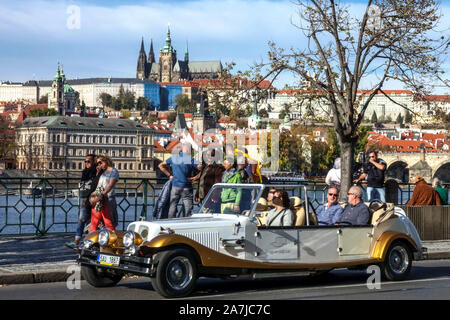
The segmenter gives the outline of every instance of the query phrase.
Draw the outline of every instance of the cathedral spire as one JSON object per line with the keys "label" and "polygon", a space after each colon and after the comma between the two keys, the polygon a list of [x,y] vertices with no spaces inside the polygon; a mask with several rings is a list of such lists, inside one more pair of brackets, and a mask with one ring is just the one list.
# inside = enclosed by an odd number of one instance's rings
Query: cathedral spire
{"label": "cathedral spire", "polygon": [[155,59],[154,51],[153,46],[153,41],[151,38],[150,52],[149,50],[148,59],[148,63],[155,63],[156,60]]}
{"label": "cathedral spire", "polygon": [[184,61],[187,62],[189,61],[189,57],[188,46],[188,42],[186,39],[186,48]]}
{"label": "cathedral spire", "polygon": [[144,46],[144,40],[142,36],[141,47],[140,51],[139,53],[137,65],[136,78],[142,79],[147,77],[147,59]]}
{"label": "cathedral spire", "polygon": [[144,41],[144,37],[142,37],[141,44],[140,52],[144,52],[145,54]]}
{"label": "cathedral spire", "polygon": [[171,44],[170,27],[170,25],[168,25],[168,29],[166,39],[164,48],[161,51],[164,53],[171,53],[173,52],[173,48]]}

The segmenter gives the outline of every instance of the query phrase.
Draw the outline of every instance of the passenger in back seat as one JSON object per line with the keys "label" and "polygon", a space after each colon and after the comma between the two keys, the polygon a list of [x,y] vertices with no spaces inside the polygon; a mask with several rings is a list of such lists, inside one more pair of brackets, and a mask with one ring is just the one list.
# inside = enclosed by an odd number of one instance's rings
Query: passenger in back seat
{"label": "passenger in back seat", "polygon": [[316,212],[319,225],[334,225],[338,221],[341,216],[343,209],[338,203],[339,195],[339,191],[337,187],[330,187],[327,192],[327,203],[319,206]]}
{"label": "passenger in back seat", "polygon": [[368,207],[362,201],[363,190],[358,186],[354,186],[349,189],[348,194],[348,204],[336,224],[341,225],[365,225],[369,224],[369,220],[370,214]]}

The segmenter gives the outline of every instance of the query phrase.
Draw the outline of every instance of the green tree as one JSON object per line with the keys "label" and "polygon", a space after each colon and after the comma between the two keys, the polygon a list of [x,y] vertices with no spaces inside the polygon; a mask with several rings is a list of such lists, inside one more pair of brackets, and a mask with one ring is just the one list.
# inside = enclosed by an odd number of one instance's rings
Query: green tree
{"label": "green tree", "polygon": [[135,108],[136,106],[136,102],[135,93],[133,92],[127,91],[124,96],[122,102],[122,106],[124,109],[128,109],[130,110]]}
{"label": "green tree", "polygon": [[46,95],[41,96],[39,99],[38,103],[41,104],[48,104],[48,94],[44,94]]}
{"label": "green tree", "polygon": [[176,96],[174,101],[177,105],[177,112],[186,113],[194,113],[195,107],[195,103],[192,102],[187,95],[183,94],[180,94]]}
{"label": "green tree", "polygon": [[29,112],[30,117],[38,117],[51,116],[55,116],[59,115],[59,112],[57,110],[49,108],[45,108],[47,109],[34,109],[30,110],[30,114]]}
{"label": "green tree", "polygon": [[404,119],[404,123],[407,124],[411,124],[413,119],[411,112],[408,110],[406,110]]}
{"label": "green tree", "polygon": [[150,110],[151,108],[151,103],[147,98],[143,97],[139,97],[137,100],[136,105],[136,109],[139,110]]}
{"label": "green tree", "polygon": [[372,123],[376,123],[378,122],[378,118],[376,113],[374,110],[371,117],[371,121]]}
{"label": "green tree", "polygon": [[105,92],[104,92],[99,95],[99,97],[100,101],[103,107],[110,107],[112,103],[113,97],[109,94]]}
{"label": "green tree", "polygon": [[116,111],[120,111],[122,108],[122,104],[120,100],[116,97],[113,97],[111,103],[111,107]]}
{"label": "green tree", "polygon": [[279,115],[279,119],[283,119],[288,115],[290,114],[291,105],[287,103],[285,103],[285,105],[284,103],[281,111]]}
{"label": "green tree", "polygon": [[402,124],[403,122],[403,118],[401,114],[399,113],[396,119],[396,123],[398,124]]}
{"label": "green tree", "polygon": [[169,112],[167,115],[167,122],[170,123],[174,123],[176,119],[177,114],[175,113],[177,112]]}

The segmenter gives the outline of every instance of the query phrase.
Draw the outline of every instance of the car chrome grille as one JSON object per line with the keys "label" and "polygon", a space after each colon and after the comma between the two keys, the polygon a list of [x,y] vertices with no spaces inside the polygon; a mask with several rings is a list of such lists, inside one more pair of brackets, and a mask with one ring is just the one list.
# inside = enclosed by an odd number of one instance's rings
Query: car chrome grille
{"label": "car chrome grille", "polygon": [[189,238],[213,250],[219,251],[219,239],[218,241],[219,236],[218,232],[204,232],[200,233],[179,233],[179,234]]}

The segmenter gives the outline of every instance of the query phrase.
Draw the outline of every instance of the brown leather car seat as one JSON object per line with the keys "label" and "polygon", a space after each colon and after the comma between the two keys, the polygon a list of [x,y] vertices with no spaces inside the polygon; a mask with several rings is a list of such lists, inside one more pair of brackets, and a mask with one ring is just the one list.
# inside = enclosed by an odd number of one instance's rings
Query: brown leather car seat
{"label": "brown leather car seat", "polygon": [[[306,210],[303,201],[298,197],[290,197],[290,208],[296,215],[295,227],[296,226],[302,226],[306,225]],[[314,210],[310,204],[309,209],[309,219],[310,225],[317,225],[317,218],[315,213]]]}

